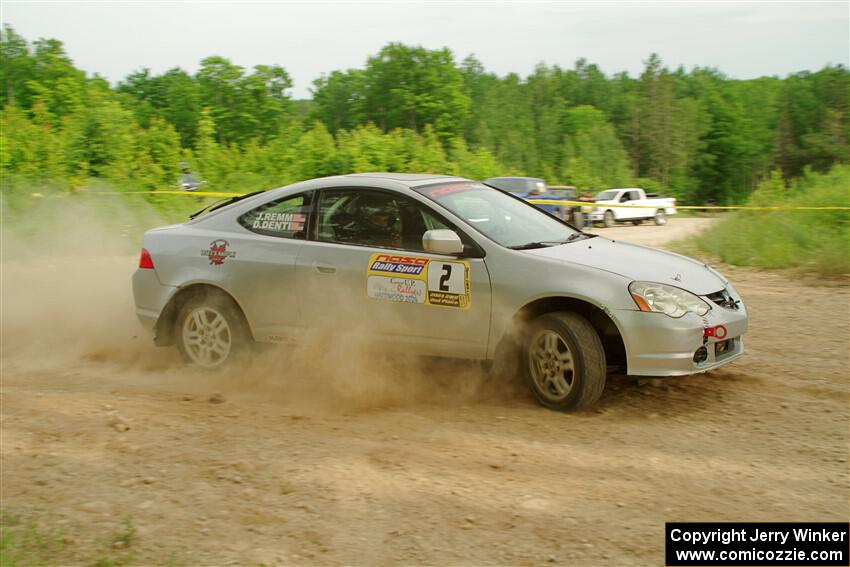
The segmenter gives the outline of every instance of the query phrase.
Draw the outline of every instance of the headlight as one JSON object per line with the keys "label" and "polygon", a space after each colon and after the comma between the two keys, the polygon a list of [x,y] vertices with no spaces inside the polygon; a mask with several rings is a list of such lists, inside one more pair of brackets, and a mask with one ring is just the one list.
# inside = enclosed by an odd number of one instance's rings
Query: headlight
{"label": "headlight", "polygon": [[696,295],[682,289],[660,283],[635,281],[629,285],[629,291],[641,311],[663,313],[674,318],[678,318],[690,311],[700,316],[704,315],[710,310],[710,306]]}

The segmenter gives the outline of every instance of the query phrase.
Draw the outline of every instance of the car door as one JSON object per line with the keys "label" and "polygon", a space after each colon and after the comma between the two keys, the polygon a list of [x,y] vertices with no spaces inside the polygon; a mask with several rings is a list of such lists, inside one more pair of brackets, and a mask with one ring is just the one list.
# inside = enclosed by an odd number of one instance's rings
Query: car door
{"label": "car door", "polygon": [[629,191],[629,197],[627,203],[634,206],[634,208],[628,210],[631,211],[631,218],[640,219],[651,217],[653,212],[652,209],[642,207],[649,204],[646,199],[641,199],[640,191]]}
{"label": "car door", "polygon": [[[636,208],[626,207],[621,207],[618,212],[617,218],[622,219],[632,219],[641,216],[641,210]],[[629,205],[633,204],[633,191],[624,191],[619,198],[619,204],[625,205]]]}
{"label": "car door", "polygon": [[377,340],[389,350],[429,355],[485,358],[490,322],[490,279],[483,259],[425,254],[421,237],[427,229],[452,227],[442,217],[418,201],[397,192],[364,188],[334,188],[321,190],[317,210],[315,235],[302,246],[297,259],[296,276],[300,312],[309,325],[331,332],[346,332]]}
{"label": "car door", "polygon": [[312,208],[313,192],[305,192],[266,202],[244,213],[237,220],[244,230],[238,236],[228,237],[233,241],[229,247],[237,254],[227,262],[231,275],[231,286],[234,296],[238,298],[257,340],[262,341],[287,342],[294,341],[300,333],[301,325],[296,297],[296,261],[299,249],[305,241]]}

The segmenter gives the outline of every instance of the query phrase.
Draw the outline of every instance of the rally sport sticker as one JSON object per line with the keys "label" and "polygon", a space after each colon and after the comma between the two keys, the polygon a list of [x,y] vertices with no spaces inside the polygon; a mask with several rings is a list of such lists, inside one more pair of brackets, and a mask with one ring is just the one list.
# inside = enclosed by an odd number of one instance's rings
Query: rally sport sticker
{"label": "rally sport sticker", "polygon": [[446,261],[435,259],[379,253],[370,256],[367,279],[367,293],[369,297],[380,300],[441,306],[465,309],[471,305],[469,278],[469,263],[464,261]]}

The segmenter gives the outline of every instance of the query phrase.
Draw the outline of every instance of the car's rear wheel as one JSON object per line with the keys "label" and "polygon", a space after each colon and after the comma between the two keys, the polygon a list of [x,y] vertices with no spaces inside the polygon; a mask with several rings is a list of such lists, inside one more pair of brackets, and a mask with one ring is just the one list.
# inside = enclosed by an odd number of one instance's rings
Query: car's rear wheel
{"label": "car's rear wheel", "polygon": [[667,224],[667,217],[665,212],[662,208],[656,211],[654,218],[654,223],[659,226]]}
{"label": "car's rear wheel", "polygon": [[616,222],[613,212],[609,210],[604,213],[603,219],[603,223],[606,228],[610,228],[615,226]]}
{"label": "car's rear wheel", "polygon": [[590,406],[598,400],[604,389],[606,378],[606,365],[603,345],[595,329],[583,316],[569,312],[556,312],[543,315],[532,322],[527,329],[524,352],[524,372],[533,394],[541,404],[548,408],[559,411],[572,411]]}
{"label": "car's rear wheel", "polygon": [[178,314],[176,333],[178,350],[186,361],[195,365],[206,368],[218,368],[233,360],[246,343],[243,320],[240,313],[231,299],[221,294],[202,294],[194,297],[185,303]]}

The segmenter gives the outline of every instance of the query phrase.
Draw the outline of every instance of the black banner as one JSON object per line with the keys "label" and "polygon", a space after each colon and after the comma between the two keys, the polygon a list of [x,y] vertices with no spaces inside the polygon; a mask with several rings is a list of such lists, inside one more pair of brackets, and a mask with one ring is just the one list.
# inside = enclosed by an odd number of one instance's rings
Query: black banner
{"label": "black banner", "polygon": [[707,523],[667,523],[665,537],[665,562],[667,566],[741,566],[787,566],[826,567],[850,565],[850,523],[789,523],[770,522],[762,523],[749,522],[733,523],[711,522]]}

